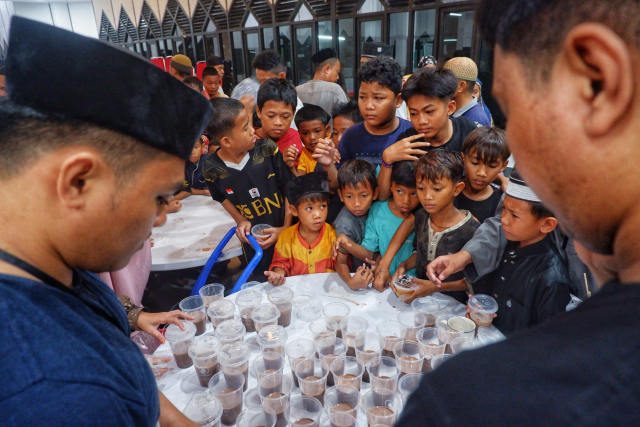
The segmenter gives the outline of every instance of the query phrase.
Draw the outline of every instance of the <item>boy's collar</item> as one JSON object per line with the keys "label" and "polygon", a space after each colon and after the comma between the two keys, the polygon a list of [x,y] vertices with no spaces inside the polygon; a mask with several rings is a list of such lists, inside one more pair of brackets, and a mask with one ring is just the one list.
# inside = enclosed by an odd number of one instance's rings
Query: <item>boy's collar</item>
{"label": "boy's collar", "polygon": [[506,258],[526,257],[540,254],[553,250],[553,246],[550,235],[548,233],[543,239],[535,243],[526,246],[521,248],[517,248],[518,242],[509,242],[506,249],[505,254]]}

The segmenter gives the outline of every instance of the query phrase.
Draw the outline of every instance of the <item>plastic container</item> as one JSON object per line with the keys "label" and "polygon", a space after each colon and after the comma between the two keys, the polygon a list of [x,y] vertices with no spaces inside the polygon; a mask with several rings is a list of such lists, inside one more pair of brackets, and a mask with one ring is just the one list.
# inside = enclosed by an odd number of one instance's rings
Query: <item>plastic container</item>
{"label": "plastic container", "polygon": [[394,346],[395,359],[401,372],[400,376],[413,373],[420,373],[423,368],[423,357],[420,351],[420,346],[418,342],[412,341],[401,341]]}
{"label": "plastic container", "polygon": [[262,231],[269,228],[272,228],[272,226],[267,224],[256,224],[258,225],[254,225],[251,229],[251,234],[256,240],[263,241],[267,240],[271,235],[272,234],[267,234]]}
{"label": "plastic container", "polygon": [[483,327],[477,327],[477,335],[476,339],[478,342],[477,348],[499,342],[507,338],[503,334],[496,329],[494,329]]}
{"label": "plastic container", "polygon": [[301,393],[306,396],[313,397],[322,403],[324,400],[324,395],[326,387],[327,377],[329,372],[328,367],[324,362],[319,359],[312,358],[308,358],[299,362],[295,369],[295,374],[298,378]]}
{"label": "plastic container", "polygon": [[212,326],[216,327],[224,321],[228,320],[233,319],[235,312],[236,307],[232,301],[223,299],[214,301],[210,304],[207,312],[211,321]]}
{"label": "plastic container", "polygon": [[200,426],[209,427],[220,427],[223,408],[222,404],[217,397],[210,393],[201,391],[193,394],[193,395],[182,411],[185,416]]}
{"label": "plastic container", "polygon": [[272,325],[271,326],[267,326],[261,329],[257,336],[257,342],[263,353],[273,351],[285,355],[285,346],[288,338],[288,334],[282,325]]}
{"label": "plastic container", "polygon": [[205,311],[208,310],[208,306],[209,306],[211,302],[224,298],[224,294],[225,288],[222,284],[209,284],[202,287],[199,291],[199,295],[203,298],[205,305]]}
{"label": "plastic container", "polygon": [[222,425],[229,426],[236,424],[237,419],[243,408],[243,388],[246,383],[244,375],[240,372],[236,370],[228,369],[213,376],[209,383],[209,392],[215,396],[222,404],[223,410],[221,420]]}
{"label": "plastic container", "polygon": [[249,346],[243,342],[239,342],[235,343],[222,345],[218,353],[218,360],[221,366],[221,371],[223,373],[229,370],[236,370],[242,373],[245,377],[244,386],[244,391],[246,391],[248,384],[249,360],[251,353]]}
{"label": "plastic container", "polygon": [[271,408],[250,407],[243,410],[237,418],[236,427],[275,427],[276,421],[276,414]]}
{"label": "plastic container", "polygon": [[358,334],[366,332],[369,326],[367,320],[361,317],[355,316],[346,316],[340,322],[340,328],[342,332],[342,338],[347,346],[347,356],[356,357],[354,344],[355,336]]}
{"label": "plastic container", "polygon": [[405,330],[404,339],[411,341],[417,341],[416,335],[419,330],[425,327],[433,326],[433,324],[428,324],[428,316],[424,313],[411,310],[412,311],[405,311],[398,313],[397,320],[404,326]]}
{"label": "plastic container", "polygon": [[346,356],[342,356],[337,358],[331,363],[330,368],[331,376],[335,385],[350,385],[359,391],[361,388],[361,384],[363,375],[366,371],[364,365],[354,357]]}
{"label": "plastic container", "polygon": [[246,329],[242,322],[238,319],[232,319],[221,322],[217,327],[215,331],[215,336],[219,339],[222,344],[226,344],[238,342],[242,342],[246,331]]}
{"label": "plastic container", "polygon": [[181,311],[194,317],[192,321],[196,328],[196,336],[204,334],[206,330],[206,314],[204,301],[201,296],[191,296],[184,299],[179,303],[179,307]]}
{"label": "plastic container", "polygon": [[184,320],[182,320],[184,331],[174,324],[168,326],[165,332],[165,338],[167,342],[169,342],[171,350],[173,354],[173,358],[179,368],[183,369],[192,366],[193,363],[188,351],[194,340],[196,332],[196,326],[191,322]]}
{"label": "plastic container", "polygon": [[398,389],[405,404],[409,397],[418,387],[420,383],[422,378],[422,374],[416,373],[412,373],[405,375],[399,379],[398,384]]}
{"label": "plastic container", "polygon": [[297,318],[304,322],[311,322],[322,317],[323,303],[319,300],[315,299],[297,305],[294,301],[294,310]]}
{"label": "plastic container", "polygon": [[398,394],[391,390],[385,389],[372,389],[363,396],[362,401],[362,407],[367,419],[368,425],[378,425],[378,424],[390,426],[394,425],[403,407],[402,399]]}
{"label": "plastic container", "polygon": [[395,391],[397,387],[397,382],[400,374],[400,370],[395,359],[384,356],[377,356],[369,361],[366,366],[366,370],[368,371],[372,389],[380,388]]}
{"label": "plastic container", "polygon": [[406,274],[399,277],[395,276],[392,282],[395,288],[395,293],[398,298],[403,299],[410,294],[412,294],[418,285],[411,282],[415,277]]}
{"label": "plastic container", "polygon": [[[342,319],[350,314],[350,308],[346,304],[337,302],[333,302],[325,305],[323,309],[323,313],[325,317],[330,318],[334,320],[339,324]],[[338,326],[337,332],[337,336],[342,339],[342,332]]]}
{"label": "plastic container", "polygon": [[323,413],[323,408],[322,404],[319,400],[312,397],[304,396],[298,396],[291,399],[285,411],[285,417],[288,423],[292,427],[318,427]]}
{"label": "plastic container", "polygon": [[360,402],[360,391],[353,386],[344,384],[346,385],[337,385],[326,390],[324,401],[324,406],[328,415],[337,414],[347,414],[357,419],[358,410]]}
{"label": "plastic container", "polygon": [[448,320],[448,326],[455,331],[462,332],[464,337],[474,338],[475,336],[476,324],[470,319],[466,317],[460,316],[452,317]]}
{"label": "plastic container", "polygon": [[293,311],[293,300],[295,295],[292,289],[285,286],[281,286],[272,289],[268,294],[267,298],[271,303],[277,307],[280,312],[280,316],[278,319],[278,325],[285,327],[289,326],[291,323],[291,319]]}
{"label": "plastic container", "polygon": [[337,337],[337,332],[339,329],[339,322],[332,318],[326,317],[322,317],[312,321],[309,325],[309,329],[313,335],[313,341],[317,343],[322,340],[329,337]]}
{"label": "plastic container", "polygon": [[193,342],[189,348],[188,353],[192,360],[199,382],[202,387],[208,387],[209,381],[214,375],[218,373],[220,368],[217,358],[217,353],[221,347],[221,343],[217,338],[210,336],[203,336]]}
{"label": "plastic container", "polygon": [[264,291],[265,287],[263,283],[255,281],[251,281],[245,283],[241,285],[241,291],[249,289],[254,290],[260,293],[261,295]]}
{"label": "plastic container", "polygon": [[262,301],[262,293],[254,287],[239,291],[235,299],[235,303],[239,311],[241,321],[245,327],[246,332],[255,332],[255,324],[251,317],[252,312]]}
{"label": "plastic container", "polygon": [[295,369],[298,363],[306,358],[312,358],[315,356],[316,348],[314,342],[311,340],[303,338],[289,342],[285,349],[285,353],[289,360],[289,363],[293,374],[292,378],[295,383],[296,387],[299,387],[298,380],[295,374]]}
{"label": "plastic container", "polygon": [[435,326],[435,321],[438,314],[440,313],[442,306],[438,301],[430,296],[425,297],[414,300],[411,304],[412,308],[414,312],[423,313],[426,315],[426,320],[425,327],[431,327]]}
{"label": "plastic container", "polygon": [[387,320],[379,323],[376,327],[376,332],[384,340],[384,347],[381,355],[394,358],[393,348],[397,342],[403,341],[405,335],[404,326],[400,322],[392,320]]}
{"label": "plastic container", "polygon": [[277,324],[280,313],[278,309],[275,305],[268,303],[270,304],[260,304],[255,307],[251,313],[251,318],[254,322],[256,331],[259,332],[264,327]]}
{"label": "plastic container", "polygon": [[290,397],[293,385],[291,378],[280,373],[273,373],[262,378],[259,383],[258,388],[258,392],[264,408],[269,408],[275,412],[276,416],[276,427],[287,427],[287,422],[285,416],[285,410],[290,401]]}
{"label": "plastic container", "polygon": [[447,345],[447,349],[444,351],[450,353],[450,349],[449,345],[451,341],[456,338],[461,337],[465,334],[464,333],[453,329],[449,326],[449,320],[454,317],[460,317],[453,314],[447,313],[443,314],[439,314],[436,320],[436,327],[438,331],[438,336],[439,342]]}
{"label": "plastic container", "polygon": [[480,294],[476,294],[470,298],[467,304],[470,310],[470,319],[475,323],[477,327],[491,327],[493,319],[493,314],[498,311],[498,303],[494,298],[488,295]]}

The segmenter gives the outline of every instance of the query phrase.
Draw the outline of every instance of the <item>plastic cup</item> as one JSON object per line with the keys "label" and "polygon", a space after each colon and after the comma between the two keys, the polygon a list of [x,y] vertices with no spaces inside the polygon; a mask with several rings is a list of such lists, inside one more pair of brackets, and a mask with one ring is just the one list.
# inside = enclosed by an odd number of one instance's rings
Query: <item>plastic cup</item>
{"label": "plastic cup", "polygon": [[388,320],[381,322],[377,325],[376,330],[377,334],[384,340],[384,347],[381,355],[394,358],[393,348],[396,344],[404,339],[404,330],[405,328],[400,322],[392,320]]}
{"label": "plastic cup", "polygon": [[332,318],[326,317],[322,317],[313,321],[309,324],[309,328],[313,335],[313,341],[317,343],[322,340],[329,337],[336,337],[339,326],[339,322]]}
{"label": "plastic cup", "polygon": [[446,347],[446,343],[441,343],[439,339],[439,333],[437,328],[431,327],[425,328],[418,331],[417,336],[418,342],[420,346],[420,352],[424,359],[423,368],[423,372],[431,371],[431,359],[437,355],[444,354]]}
{"label": "plastic cup", "polygon": [[493,314],[498,311],[498,303],[494,298],[488,295],[480,294],[475,294],[469,299],[467,304],[470,309],[470,319],[475,323],[477,327],[491,327],[493,319]]}
{"label": "plastic cup", "polygon": [[276,423],[276,414],[271,408],[250,407],[243,410],[237,418],[236,427],[274,427]]}
{"label": "plastic cup", "polygon": [[262,302],[262,293],[255,288],[248,288],[239,292],[236,297],[235,302],[240,313],[240,318],[247,332],[255,332],[255,324],[251,317],[251,314],[254,308]]}
{"label": "plastic cup", "polygon": [[398,394],[391,390],[387,389],[372,389],[363,396],[362,401],[362,406],[366,415],[368,426],[379,425],[393,426],[402,409],[402,399]]}
{"label": "plastic cup", "polygon": [[394,346],[395,359],[401,372],[400,377],[404,376],[405,374],[420,373],[423,368],[423,356],[421,355],[419,343],[412,341],[402,341]]}
{"label": "plastic cup", "polygon": [[[364,334],[357,334],[354,341],[356,355],[356,359],[365,367],[366,363],[373,358],[381,355],[384,348],[384,341],[379,335],[366,333]],[[362,380],[367,383],[370,381],[368,373],[365,369]]]}
{"label": "plastic cup", "polygon": [[270,374],[279,372],[282,373],[284,368],[285,360],[283,354],[271,351],[263,353],[255,358],[252,362],[252,368],[258,381]]}
{"label": "plastic cup", "polygon": [[222,344],[226,344],[238,342],[242,342],[246,331],[245,327],[242,322],[238,319],[230,319],[232,320],[227,320],[220,323],[215,330],[215,336],[219,339]]}
{"label": "plastic cup", "polygon": [[288,338],[288,334],[282,325],[272,325],[271,326],[267,326],[261,329],[257,336],[257,341],[263,353],[273,351],[285,355],[285,345]]}
{"label": "plastic cup", "polygon": [[343,413],[335,413],[331,414],[320,422],[320,427],[357,427],[357,422],[355,416],[349,414]]}
{"label": "plastic cup", "polygon": [[258,225],[254,225],[251,229],[251,234],[256,240],[265,241],[272,235],[264,233],[263,230],[270,228],[272,228],[272,226],[267,224],[256,224]]}
{"label": "plastic cup", "polygon": [[303,395],[316,398],[323,403],[328,373],[328,367],[323,361],[313,358],[309,358],[303,360],[298,363],[295,369],[295,374],[298,378],[301,392]]}
{"label": "plastic cup", "polygon": [[221,299],[213,302],[209,305],[208,312],[209,317],[211,321],[212,326],[217,328],[220,323],[227,320],[233,319],[235,312],[236,307],[234,303],[229,300]]}
{"label": "plastic cup", "polygon": [[290,396],[293,385],[291,378],[283,375],[280,371],[266,376],[261,379],[258,386],[258,392],[262,403],[262,407],[272,409],[276,415],[276,427],[286,427],[287,423],[285,416],[285,410],[290,400]]}
{"label": "plastic cup", "polygon": [[225,288],[222,284],[209,284],[202,287],[199,291],[199,295],[203,298],[205,305],[205,311],[207,311],[209,306],[211,302],[222,299],[224,298],[224,294]]}
{"label": "plastic cup", "polygon": [[416,373],[410,373],[412,374],[407,374],[400,378],[398,382],[398,389],[403,399],[404,404],[409,397],[418,387],[422,378],[422,374]]}
{"label": "plastic cup", "polygon": [[267,297],[270,302],[277,307],[280,312],[280,316],[278,319],[278,325],[285,327],[290,326],[293,308],[294,291],[285,286],[281,286],[272,289],[269,293]]}
{"label": "plastic cup", "polygon": [[461,337],[453,340],[450,345],[451,346],[452,354],[455,355],[464,351],[474,349],[476,344],[476,340],[472,338],[466,337]]}
{"label": "plastic cup", "polygon": [[460,316],[449,318],[448,322],[448,326],[454,330],[462,332],[464,337],[475,338],[475,332],[476,326],[473,321],[466,317]]}
{"label": "plastic cup", "polygon": [[413,301],[411,305],[414,312],[424,313],[426,316],[426,320],[425,327],[435,327],[435,320],[441,309],[441,304],[435,299],[429,296],[420,298]]}
{"label": "plastic cup", "polygon": [[324,406],[328,414],[348,414],[357,419],[358,410],[360,401],[360,394],[359,390],[352,386],[347,384],[341,384],[327,389],[325,393]]}
{"label": "plastic cup", "polygon": [[259,332],[263,327],[277,324],[280,313],[277,307],[270,303],[268,304],[259,304],[255,307],[251,313],[251,318],[254,322],[256,331]]}
{"label": "plastic cup", "polygon": [[319,300],[315,299],[302,303],[296,304],[294,299],[294,311],[297,318],[304,322],[311,322],[322,317],[323,303]]}
{"label": "plastic cup", "polygon": [[395,359],[384,356],[377,356],[369,361],[366,366],[366,368],[369,373],[371,385],[371,389],[386,389],[395,391],[397,387],[397,382],[400,374],[400,370]]}
{"label": "plastic cup", "polygon": [[217,354],[221,346],[220,342],[217,338],[210,336],[204,336],[194,341],[189,348],[188,353],[192,360],[199,382],[202,387],[208,387],[209,381],[213,376],[219,372],[219,364],[217,358]]}
{"label": "plastic cup", "polygon": [[249,289],[254,290],[262,294],[264,291],[264,283],[263,283],[256,281],[249,281],[241,285],[241,291]]}
{"label": "plastic cup", "polygon": [[[339,324],[342,319],[350,314],[350,307],[343,303],[335,302],[324,305],[323,311],[324,317],[330,318],[334,320]],[[337,332],[337,336],[342,339],[342,332],[338,327]]]}
{"label": "plastic cup", "polygon": [[397,317],[398,322],[399,322],[404,326],[405,330],[404,339],[408,341],[417,341],[416,335],[419,330],[427,326],[427,315],[421,312],[417,312],[412,310],[413,311],[408,311],[400,312]]}
{"label": "plastic cup", "polygon": [[248,384],[249,360],[251,352],[249,346],[243,342],[239,342],[235,343],[222,345],[218,353],[218,360],[221,366],[222,373],[228,370],[235,370],[241,372],[245,378],[244,383],[244,391],[246,391]]}
{"label": "plastic cup", "polygon": [[[327,367],[330,367],[333,361],[340,357],[345,355],[347,351],[347,348],[342,339],[334,337],[329,337],[319,341],[316,345],[316,351],[318,355],[318,358],[326,363]],[[330,386],[334,385],[333,376],[329,376],[327,384]]]}
{"label": "plastic cup", "polygon": [[449,319],[455,317],[459,317],[449,313],[445,313],[438,316],[436,320],[436,327],[438,331],[438,338],[440,342],[447,345],[445,352],[450,354],[451,352],[449,344],[453,339],[464,336],[463,332],[456,331],[449,326]]}
{"label": "plastic cup", "polygon": [[194,340],[196,333],[196,327],[191,321],[182,320],[184,331],[174,324],[168,326],[165,332],[165,339],[169,342],[173,357],[178,367],[182,369],[190,367],[193,363],[188,351]]}
{"label": "plastic cup", "polygon": [[246,384],[245,377],[240,371],[229,369],[218,373],[212,377],[209,383],[209,390],[213,395],[217,397],[222,404],[223,410],[221,420],[222,424],[228,426],[234,425],[243,408],[243,392],[244,384]]}
{"label": "plastic cup", "polygon": [[402,299],[406,296],[413,293],[417,286],[417,285],[411,282],[415,277],[406,274],[399,277],[395,276],[392,281],[395,288],[395,293],[398,298]]}
{"label": "plastic cup", "polygon": [[442,354],[437,356],[435,356],[431,361],[433,371],[434,370],[438,368],[443,362],[452,357],[454,356],[450,354]]}
{"label": "plastic cup", "polygon": [[363,364],[354,357],[346,356],[342,356],[337,358],[331,363],[330,368],[334,384],[339,385],[349,385],[360,391],[363,374],[365,373],[365,368]]}
{"label": "plastic cup", "polygon": [[196,327],[196,336],[204,334],[206,330],[206,315],[204,301],[202,297],[198,296],[191,296],[184,299],[179,303],[179,307],[181,311],[194,317],[193,323]]}
{"label": "plastic cup", "polygon": [[303,339],[298,339],[291,342],[286,346],[285,351],[286,356],[288,357],[293,376],[293,380],[296,386],[299,387],[297,376],[295,374],[295,368],[299,362],[307,358],[314,358],[316,349],[314,343],[312,340],[301,338]]}
{"label": "plastic cup", "polygon": [[368,322],[364,318],[356,316],[346,316],[340,322],[340,329],[342,332],[342,338],[347,346],[347,355],[356,357],[354,344],[355,336],[358,334],[366,332],[368,326]]}
{"label": "plastic cup", "polygon": [[476,340],[477,338],[478,343],[476,347],[477,348],[495,343],[506,339],[504,335],[496,329],[492,329],[484,327],[477,327],[477,335]]}
{"label": "plastic cup", "polygon": [[321,402],[315,398],[307,396],[298,396],[291,399],[285,410],[285,417],[288,423],[292,427],[319,427],[320,419],[323,413],[323,407]]}
{"label": "plastic cup", "polygon": [[194,393],[182,412],[188,418],[200,426],[211,427],[220,427],[220,421],[222,416],[223,410],[222,404],[217,397],[210,393],[202,392],[203,391]]}

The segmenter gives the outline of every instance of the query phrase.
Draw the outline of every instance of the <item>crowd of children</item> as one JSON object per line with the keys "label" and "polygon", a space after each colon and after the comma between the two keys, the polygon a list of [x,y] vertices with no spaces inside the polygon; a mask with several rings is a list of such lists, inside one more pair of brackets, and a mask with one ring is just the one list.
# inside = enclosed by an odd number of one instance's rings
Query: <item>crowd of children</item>
{"label": "crowd of children", "polygon": [[[282,286],[290,276],[334,271],[353,290],[371,287],[382,292],[397,277],[412,275],[413,291],[404,302],[442,291],[464,303],[474,292],[494,295],[500,307],[495,324],[507,334],[535,325],[566,309],[572,286],[562,252],[549,235],[557,227],[557,221],[514,171],[509,180],[505,172],[510,156],[505,131],[470,120],[455,104],[462,98],[468,101],[477,74],[465,59],[463,73],[453,63],[447,68],[425,67],[403,81],[402,68],[390,57],[380,56],[361,65],[357,99],[335,105],[331,114],[317,104],[300,105],[295,87],[281,74],[260,80],[254,105],[227,97],[219,92],[220,78],[215,67],[204,68],[202,84],[190,77],[184,81],[210,98],[215,114],[202,140],[197,142],[185,167],[185,187],[173,198],[178,201],[192,194],[207,195],[220,203],[236,222],[246,264],[255,254],[247,238],[253,225],[268,224],[260,241],[264,255],[253,273],[254,278]],[[507,240],[494,255],[503,262],[480,277],[460,272],[436,283],[428,278],[427,265],[439,256],[460,253],[469,242],[486,238],[481,223],[498,224],[500,238]],[[396,116],[396,109],[406,104],[410,121]],[[471,106],[463,110],[483,113],[474,97]],[[275,51],[268,53],[272,63],[277,60]],[[252,116],[261,125],[254,130]]]}

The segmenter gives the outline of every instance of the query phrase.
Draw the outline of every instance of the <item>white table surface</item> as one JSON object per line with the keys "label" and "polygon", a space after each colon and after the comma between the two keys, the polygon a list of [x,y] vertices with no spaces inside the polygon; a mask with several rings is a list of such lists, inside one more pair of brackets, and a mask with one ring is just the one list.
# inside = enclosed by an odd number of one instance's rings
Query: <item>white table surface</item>
{"label": "white table surface", "polygon": [[[208,196],[193,195],[181,201],[183,206],[179,212],[168,214],[166,223],[162,226],[153,229],[151,239],[153,243],[152,252],[152,266],[151,271],[162,271],[175,270],[203,266],[224,236],[231,228],[236,226],[235,222],[219,203]],[[234,235],[225,248],[219,259],[224,260],[233,258],[242,255],[241,243]]]}
{"label": "white table surface", "polygon": [[[372,289],[356,291],[351,290],[339,277],[337,273],[321,273],[317,274],[291,277],[286,279],[286,285],[293,289],[296,293],[313,292],[322,303],[340,302],[350,306],[350,315],[364,317],[369,323],[368,333],[376,333],[376,326],[383,320],[397,320],[397,316],[400,311],[411,310],[411,306],[400,301],[390,289],[380,293]],[[207,390],[200,386],[194,368],[179,369],[173,360],[167,364],[162,366],[169,367],[169,371],[157,382],[159,390],[181,411],[195,392]],[[252,346],[252,354],[250,359],[249,384],[244,396],[244,409],[249,405],[261,405],[256,392],[257,381],[252,368],[253,359],[261,353],[255,341],[256,332],[245,334],[245,341]],[[313,339],[307,323],[292,315],[292,323],[286,330],[288,334],[288,342],[301,338]],[[463,316],[466,312],[465,306],[447,296],[440,294],[442,298],[448,298],[456,305],[452,312]],[[158,356],[172,356],[169,344],[165,343],[158,348],[154,354]],[[360,410],[358,422],[359,426],[367,426],[365,415]],[[266,283],[263,303],[268,302],[266,294],[273,287]],[[370,384],[362,382],[361,395],[370,389]],[[283,373],[291,376],[291,370],[287,359]],[[300,390],[293,385],[292,396],[300,395]],[[212,334],[211,325],[207,325],[207,334]],[[226,298],[235,301],[235,294]]]}

